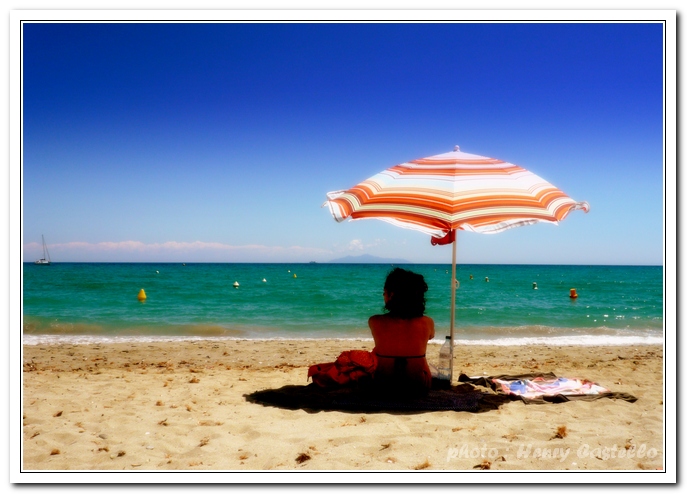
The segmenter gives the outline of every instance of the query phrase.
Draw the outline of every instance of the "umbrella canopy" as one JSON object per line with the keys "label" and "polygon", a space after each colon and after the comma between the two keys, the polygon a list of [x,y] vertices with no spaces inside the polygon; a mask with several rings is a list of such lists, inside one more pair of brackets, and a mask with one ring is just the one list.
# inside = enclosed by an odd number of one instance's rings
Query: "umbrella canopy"
{"label": "umbrella canopy", "polygon": [[[432,235],[432,244],[453,244],[452,280],[455,280],[456,251],[455,231],[462,230],[484,233],[498,233],[510,228],[542,222],[557,224],[573,210],[589,211],[588,203],[575,201],[547,181],[519,166],[500,160],[462,152],[457,145],[454,151],[411,161],[391,167],[349,189],[328,193],[326,203],[336,221],[374,218]],[[453,342],[455,311],[455,282],[452,282],[450,335]]]}
{"label": "umbrella canopy", "polygon": [[548,222],[556,224],[575,209],[590,210],[587,202],[576,202],[545,180],[519,166],[500,160],[461,152],[457,146],[454,151],[393,166],[347,190],[328,193],[328,205],[332,214],[337,221],[374,218],[426,233],[438,238],[456,230],[466,230],[481,233],[497,233],[510,228],[541,222]]}

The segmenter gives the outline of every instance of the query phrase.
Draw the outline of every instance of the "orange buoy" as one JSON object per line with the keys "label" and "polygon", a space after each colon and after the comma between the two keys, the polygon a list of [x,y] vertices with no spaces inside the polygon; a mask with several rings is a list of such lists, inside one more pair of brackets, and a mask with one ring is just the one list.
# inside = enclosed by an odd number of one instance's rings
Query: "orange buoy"
{"label": "orange buoy", "polygon": [[578,298],[578,296],[575,288],[571,288],[570,291],[570,298],[573,299],[574,299]]}
{"label": "orange buoy", "polygon": [[147,297],[145,292],[144,289],[141,289],[138,294],[137,299],[142,302],[146,300]]}

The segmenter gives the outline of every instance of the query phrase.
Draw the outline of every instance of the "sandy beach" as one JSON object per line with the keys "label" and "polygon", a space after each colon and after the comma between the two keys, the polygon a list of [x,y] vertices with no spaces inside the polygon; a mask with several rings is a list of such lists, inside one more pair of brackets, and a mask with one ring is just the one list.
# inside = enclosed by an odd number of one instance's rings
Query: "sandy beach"
{"label": "sandy beach", "polygon": [[[23,349],[23,471],[102,470],[112,471],[205,470],[215,471],[308,470],[460,470],[662,470],[664,462],[663,437],[663,350],[660,346],[576,347],[518,346],[461,346],[455,348],[455,372],[472,376],[548,372],[561,376],[589,379],[615,392],[634,394],[636,402],[607,398],[586,402],[531,404],[514,401],[484,413],[445,411],[419,412],[359,412],[296,410],[252,403],[244,396],[257,391],[291,385],[306,385],[308,365],[335,360],[341,351],[355,348],[371,350],[372,342],[321,340],[292,341],[208,340],[193,342],[127,343],[78,345],[25,345]],[[437,361],[439,345],[428,348],[428,361]]]}

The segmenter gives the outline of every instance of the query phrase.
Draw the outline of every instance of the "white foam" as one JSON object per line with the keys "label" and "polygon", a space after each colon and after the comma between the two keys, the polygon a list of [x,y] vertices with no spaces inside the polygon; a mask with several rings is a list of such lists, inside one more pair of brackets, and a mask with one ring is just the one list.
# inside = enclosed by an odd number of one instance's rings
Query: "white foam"
{"label": "white foam", "polygon": [[477,346],[520,346],[535,345],[558,346],[614,346],[637,345],[663,345],[664,341],[662,337],[654,336],[617,336],[605,335],[601,336],[595,335],[570,335],[572,336],[517,338],[483,339],[467,340],[454,340],[454,345]]}
{"label": "white foam", "polygon": [[[126,343],[196,342],[221,341],[320,341],[324,340],[358,342],[373,342],[372,338],[316,338],[308,337],[298,338],[290,337],[248,338],[223,336],[213,337],[187,336],[102,336],[80,335],[23,335],[23,345],[60,345],[64,344],[79,345],[88,345]],[[535,345],[558,346],[613,346],[636,345],[664,345],[663,337],[657,336],[578,335],[562,336],[522,337],[484,339],[454,339],[455,346],[520,346]],[[443,344],[444,340],[430,340],[430,344]]]}

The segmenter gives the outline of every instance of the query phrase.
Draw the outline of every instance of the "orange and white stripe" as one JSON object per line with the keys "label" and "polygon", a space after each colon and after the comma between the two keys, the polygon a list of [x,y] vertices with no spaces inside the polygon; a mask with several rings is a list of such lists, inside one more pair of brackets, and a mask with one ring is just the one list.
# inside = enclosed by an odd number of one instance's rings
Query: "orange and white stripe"
{"label": "orange and white stripe", "polygon": [[548,182],[521,167],[504,161],[461,152],[457,146],[454,151],[393,166],[347,190],[328,193],[327,205],[337,221],[373,218],[440,237],[454,230],[464,230],[482,233],[497,233],[510,228],[541,222],[558,223],[574,210],[590,211],[588,203],[575,201]]}

